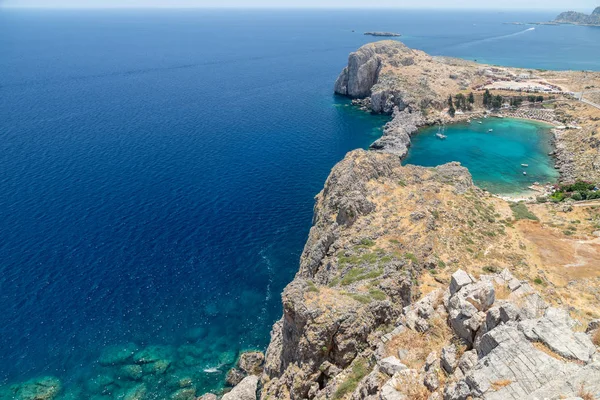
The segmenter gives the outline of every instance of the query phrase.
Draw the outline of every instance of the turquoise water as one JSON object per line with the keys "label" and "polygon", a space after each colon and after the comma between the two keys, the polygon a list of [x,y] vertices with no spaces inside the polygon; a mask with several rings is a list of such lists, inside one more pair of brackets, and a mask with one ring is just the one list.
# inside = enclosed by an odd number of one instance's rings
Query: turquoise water
{"label": "turquoise water", "polygon": [[[399,31],[407,44],[434,54],[480,59],[486,62],[534,68],[600,69],[600,28],[542,25],[531,31],[501,22],[549,20],[555,13],[468,12],[385,10],[254,11],[242,10],[0,10],[0,333],[0,386],[44,375],[58,376],[67,392],[82,400],[103,393],[103,400],[119,396],[143,383],[155,398],[162,399],[178,385],[177,378],[189,376],[197,392],[221,387],[225,373],[241,349],[266,348],[272,323],[281,317],[281,290],[294,277],[311,222],[313,203],[332,167],[350,150],[369,147],[389,118],[362,113],[332,94],[333,85],[350,52],[374,39],[361,34],[369,30]],[[111,346],[160,358],[136,378],[139,368],[99,365]],[[488,163],[488,174],[494,174],[505,165]]]}
{"label": "turquoise water", "polygon": [[[480,187],[497,194],[516,194],[524,192],[533,182],[546,183],[555,183],[559,175],[554,166],[554,160],[547,154],[553,150],[551,140],[550,125],[517,119],[501,118],[488,118],[461,124],[446,126],[443,131],[447,138],[442,140],[436,136],[440,128],[436,126],[424,128],[412,138],[412,145],[404,163],[425,166],[434,166],[453,161],[458,161],[470,171],[476,184]],[[520,166],[528,163],[528,167]]]}

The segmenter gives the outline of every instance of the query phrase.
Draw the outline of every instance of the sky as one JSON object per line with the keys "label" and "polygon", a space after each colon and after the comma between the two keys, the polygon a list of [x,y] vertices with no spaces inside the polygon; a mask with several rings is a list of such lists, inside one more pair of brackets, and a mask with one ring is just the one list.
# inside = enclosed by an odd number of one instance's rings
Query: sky
{"label": "sky", "polygon": [[256,7],[281,8],[302,7],[309,8],[422,8],[491,9],[506,9],[573,10],[591,12],[596,6],[600,5],[600,0],[504,0],[500,1],[480,0],[455,0],[451,2],[447,0],[311,0],[0,0],[0,6],[9,7],[77,8],[109,8],[150,7],[172,8],[187,7],[218,8],[229,7],[252,8]]}

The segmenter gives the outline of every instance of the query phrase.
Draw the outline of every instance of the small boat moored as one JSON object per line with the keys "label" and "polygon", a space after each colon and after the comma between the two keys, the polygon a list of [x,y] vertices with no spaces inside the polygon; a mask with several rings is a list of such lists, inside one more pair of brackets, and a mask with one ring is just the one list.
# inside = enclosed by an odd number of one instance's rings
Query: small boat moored
{"label": "small boat moored", "polygon": [[527,175],[527,172],[525,171],[523,171],[523,175]]}
{"label": "small boat moored", "polygon": [[447,136],[442,134],[443,133],[436,133],[436,137],[440,138],[438,139],[442,139],[442,140],[447,138]]}
{"label": "small boat moored", "polygon": [[530,165],[526,164],[521,164],[522,167],[527,167]]}
{"label": "small boat moored", "polygon": [[493,129],[489,129],[488,132],[493,132]]}

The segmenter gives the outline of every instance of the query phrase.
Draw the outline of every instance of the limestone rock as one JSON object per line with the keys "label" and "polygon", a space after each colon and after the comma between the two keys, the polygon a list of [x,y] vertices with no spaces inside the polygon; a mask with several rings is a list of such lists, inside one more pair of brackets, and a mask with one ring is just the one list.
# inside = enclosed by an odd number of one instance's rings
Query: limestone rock
{"label": "limestone rock", "polygon": [[457,365],[463,373],[463,374],[467,374],[477,363],[479,359],[476,350],[471,350],[465,352],[460,358]]}
{"label": "limestone rock", "polygon": [[262,352],[254,351],[256,352],[245,352],[241,354],[238,363],[239,368],[246,373],[252,375],[259,375],[262,373],[265,357]]}
{"label": "limestone rock", "polygon": [[444,400],[466,400],[470,396],[471,392],[467,384],[462,381],[456,382],[458,383],[453,382],[446,386],[444,393]]}
{"label": "limestone rock", "polygon": [[570,359],[575,359],[587,363],[596,352],[596,348],[589,338],[584,332],[572,332],[573,321],[566,312],[560,311],[554,308],[548,308],[545,313],[544,317],[534,320],[523,321],[519,324],[519,328],[529,340],[542,342],[552,350],[561,356]]}
{"label": "limestone rock", "polygon": [[241,382],[244,378],[246,376],[243,371],[237,368],[231,368],[227,373],[226,377],[226,381],[227,385],[231,386],[235,386]]}
{"label": "limestone rock", "polygon": [[408,368],[403,364],[394,356],[389,357],[385,358],[378,363],[380,370],[389,376],[393,376],[397,372],[399,372]]}
{"label": "limestone rock", "polygon": [[452,296],[462,288],[474,282],[469,274],[462,270],[458,270],[452,275],[450,285],[450,292]]}
{"label": "limestone rock", "polygon": [[335,86],[335,92],[339,94],[355,98],[363,98],[370,95],[372,87],[377,83],[382,65],[382,59],[381,55],[385,55],[395,51],[401,51],[405,52],[409,49],[400,42],[392,41],[380,41],[382,42],[371,43],[363,46],[355,52],[350,54],[348,60],[348,65],[343,70],[336,81]]}
{"label": "limestone rock", "polygon": [[[482,339],[480,348],[478,349],[480,360],[466,376],[466,382],[472,390],[474,395],[489,399],[521,399],[533,392],[556,380],[563,381],[580,368],[577,364],[564,363],[542,351],[536,349],[515,326],[503,324],[485,334]],[[510,382],[502,388],[493,389],[494,382]]]}
{"label": "limestone rock", "polygon": [[428,390],[433,392],[434,391],[438,389],[440,385],[440,383],[438,375],[436,371],[430,371],[425,374],[425,375],[423,383]]}
{"label": "limestone rock", "polygon": [[452,374],[458,364],[456,347],[453,345],[449,345],[442,349],[440,362],[441,366],[447,373]]}
{"label": "limestone rock", "polygon": [[245,378],[229,392],[225,394],[222,398],[222,400],[256,400],[257,397],[258,377],[251,375]]}

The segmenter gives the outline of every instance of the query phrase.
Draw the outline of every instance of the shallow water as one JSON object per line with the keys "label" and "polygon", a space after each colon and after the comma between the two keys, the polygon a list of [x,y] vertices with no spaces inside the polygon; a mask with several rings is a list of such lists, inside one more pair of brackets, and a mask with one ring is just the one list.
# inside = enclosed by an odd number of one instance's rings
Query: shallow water
{"label": "shallow water", "polygon": [[[525,120],[505,118],[489,118],[443,127],[443,134],[448,137],[442,140],[436,136],[441,127],[435,126],[423,129],[412,138],[412,144],[404,163],[426,166],[434,166],[453,161],[458,161],[469,170],[478,186],[497,194],[517,194],[525,192],[534,182],[545,183],[555,183],[558,177],[553,158],[547,155],[552,151],[552,136],[549,125]],[[525,168],[520,164],[529,164]]]}
{"label": "shallow water", "polygon": [[473,58],[492,63],[537,68],[599,69],[600,32],[590,27],[539,27],[521,34],[525,27],[501,24],[512,20],[548,20],[553,14],[410,11],[209,11],[171,10],[149,11],[1,11],[0,16],[0,319],[0,384],[51,374],[61,378],[67,391],[82,390],[79,399],[103,392],[110,398],[137,386],[136,379],[122,379],[122,367],[99,367],[98,361],[105,349],[165,345],[150,348],[170,363],[167,375],[145,372],[145,380],[158,398],[175,387],[164,378],[191,374],[198,392],[219,387],[225,372],[241,349],[265,348],[272,323],[281,316],[280,293],[293,276],[310,226],[313,202],[332,166],[351,149],[365,148],[379,136],[387,117],[366,115],[331,95],[333,84],[351,51],[374,39],[359,33],[368,30],[400,31],[406,44],[437,54]]}

